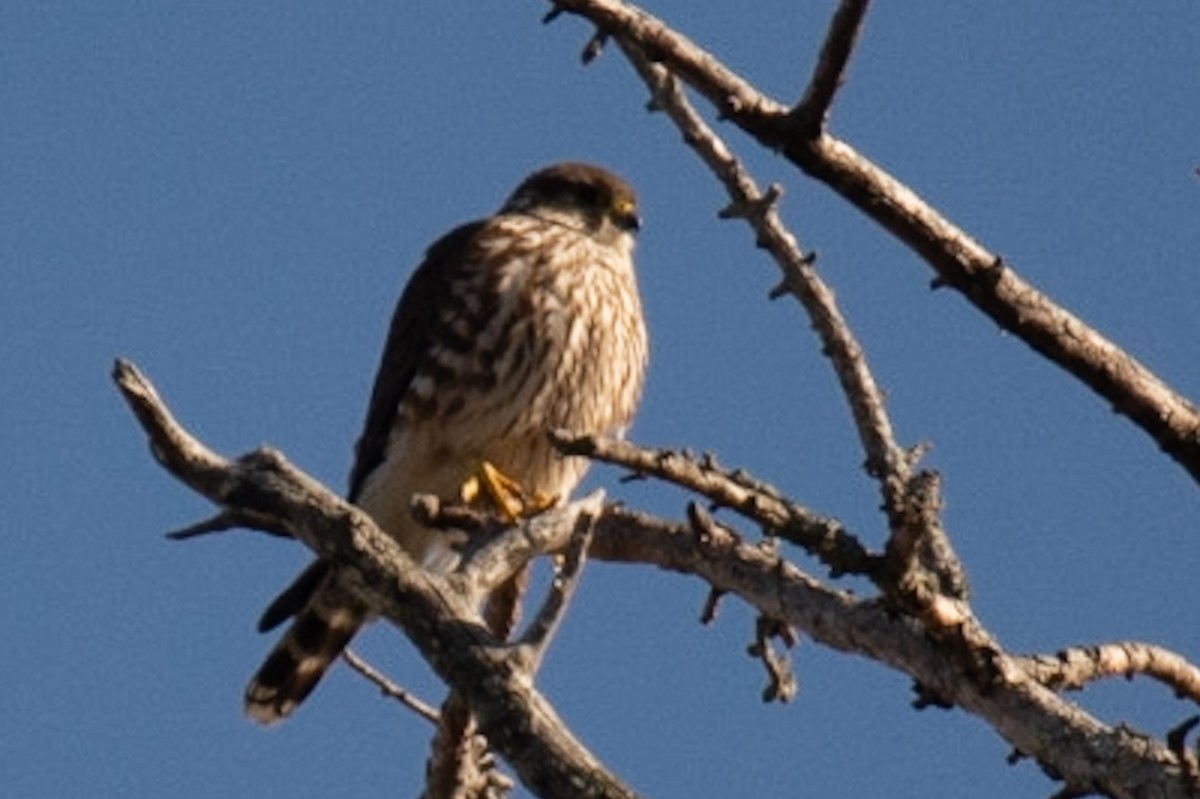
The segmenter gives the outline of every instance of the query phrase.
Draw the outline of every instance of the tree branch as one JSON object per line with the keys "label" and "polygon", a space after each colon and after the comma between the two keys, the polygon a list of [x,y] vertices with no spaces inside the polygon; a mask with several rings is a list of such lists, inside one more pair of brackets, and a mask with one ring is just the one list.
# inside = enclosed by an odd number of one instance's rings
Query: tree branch
{"label": "tree branch", "polygon": [[868,473],[879,478],[888,512],[898,512],[903,486],[908,478],[910,459],[896,442],[883,397],[868,366],[863,351],[838,308],[832,291],[821,279],[813,265],[814,258],[805,254],[796,239],[780,220],[776,206],[782,190],[774,185],[764,194],[744,166],[691,105],[672,74],[652,62],[642,50],[621,40],[622,49],[651,91],[652,107],[665,113],[680,130],[688,146],[692,148],[723,185],[731,203],[721,214],[725,218],[740,217],[754,230],[757,244],[770,254],[783,274],[783,283],[771,296],[787,292],[793,294],[807,313],[838,378],[848,402],[865,453]]}
{"label": "tree branch", "polygon": [[882,565],[880,556],[870,553],[855,536],[834,519],[818,515],[782,497],[779,492],[747,475],[744,471],[724,472],[710,455],[699,461],[672,450],[643,448],[631,442],[603,436],[579,435],[560,430],[551,432],[551,440],[564,454],[583,456],[625,467],[639,474],[653,476],[699,493],[717,506],[727,507],[762,526],[766,534],[782,538],[798,545],[830,567],[834,577],[844,574],[875,575]]}
{"label": "tree branch", "polygon": [[856,45],[870,0],[841,0],[822,47],[810,82],[802,98],[792,112],[793,123],[809,135],[815,135],[823,128],[836,93],[843,83],[850,58]]}
{"label": "tree branch", "polygon": [[291,538],[291,533],[274,525],[274,520],[248,513],[240,513],[226,508],[210,518],[166,534],[167,539],[178,541],[185,541],[194,538],[239,529],[250,529],[278,537]]}
{"label": "tree branch", "polygon": [[586,559],[586,552],[591,542],[597,518],[602,511],[603,491],[598,491],[583,501],[589,505],[577,518],[570,542],[544,601],[537,614],[524,633],[518,645],[529,673],[534,674],[539,670],[550,643],[561,625],[579,582]]}
{"label": "tree branch", "polygon": [[1088,647],[1070,647],[1052,655],[1032,655],[1016,658],[1017,662],[1039,682],[1054,690],[1077,690],[1096,680],[1113,677],[1131,678],[1140,674],[1155,680],[1173,689],[1177,696],[1200,704],[1200,669],[1178,654],[1162,647],[1142,642],[1127,641]]}
{"label": "tree branch", "polygon": [[458,691],[452,691],[442,705],[438,727],[432,743],[432,751],[427,768],[427,782],[420,799],[504,799],[511,795],[512,781],[499,771],[485,736],[480,734],[477,722],[465,698]]}
{"label": "tree branch", "polygon": [[[867,469],[879,482],[890,531],[884,569],[870,575],[898,606],[928,617],[929,622],[945,621],[947,605],[939,600],[939,591],[952,600],[967,596],[966,576],[940,524],[941,500],[930,501],[931,486],[936,493],[936,477],[924,472],[913,476],[912,467],[921,451],[906,452],[897,444],[886,406],[859,343],[838,308],[833,295],[779,217],[775,206],[781,190],[774,186],[763,195],[745,167],[690,104],[677,82],[663,67],[651,63],[637,46],[619,39],[623,51],[651,90],[654,109],[664,111],[683,133],[684,139],[724,185],[732,203],[721,216],[744,218],[784,273],[784,283],[772,294],[793,293],[807,313],[832,364],[850,408],[866,457]],[[841,70],[866,7],[844,5],[835,20],[826,58],[840,61],[826,65],[825,71]]]}
{"label": "tree branch", "polygon": [[[1200,775],[1194,757],[1122,726],[1109,727],[1032,679],[1023,662],[1009,658],[965,612],[958,633],[931,636],[928,628],[875,602],[828,589],[774,553],[741,541],[732,531],[715,524],[703,532],[609,506],[596,521],[590,555],[614,561],[646,563],[701,578],[714,589],[742,597],[763,614],[837,650],[864,655],[910,675],[931,694],[984,718],[1021,753],[1037,759],[1071,786],[1086,786],[1118,797],[1154,795],[1170,799],[1192,795],[1187,779]],[[382,615],[403,629],[438,674],[465,697],[489,743],[511,763],[524,783],[540,797],[631,797],[635,795],[574,739],[508,647],[488,633],[470,604],[437,575],[425,573],[363,514],[267,449],[231,462],[215,455],[178,425],[150,385],[132,365],[118,361],[113,377],[149,436],[154,454],[174,476],[218,505],[274,518],[301,542],[342,566],[349,586]],[[949,648],[960,640],[969,654],[987,658],[985,670],[964,673],[963,660]]]}
{"label": "tree branch", "polygon": [[434,724],[440,722],[440,715],[436,709],[418,698],[409,691],[394,682],[352,650],[348,648],[341,653],[342,660],[353,670],[379,689],[382,695],[396,700],[422,718]]}
{"label": "tree branch", "polygon": [[[1107,726],[1078,706],[1066,701],[1028,675],[1022,661],[1014,660],[996,647],[989,653],[991,680],[982,683],[975,675],[964,675],[960,658],[946,651],[951,644],[931,638],[918,621],[891,613],[883,603],[856,599],[849,593],[832,591],[759,547],[745,544],[719,526],[702,536],[686,525],[667,523],[630,511],[610,507],[597,524],[591,557],[620,562],[651,563],[664,569],[698,576],[718,591],[738,595],[763,614],[795,627],[813,641],[843,652],[865,656],[903,672],[941,700],[981,717],[1019,752],[1033,758],[1070,786],[1085,786],[1115,797],[1193,797],[1187,779],[1200,774],[1195,758],[1171,751],[1165,744],[1124,726]],[[973,620],[968,616],[959,620],[976,646],[988,640],[982,631],[970,629]]]}
{"label": "tree branch", "polygon": [[175,477],[221,507],[273,517],[302,543],[344,567],[348,586],[404,631],[443,680],[465,697],[489,743],[507,759],[530,790],[543,797],[605,797],[629,799],[637,796],[573,737],[505,644],[489,635],[471,604],[437,575],[422,570],[364,514],[291,465],[277,452],[261,449],[234,461],[223,459],[190,435],[171,415],[153,387],[131,363],[118,360],[112,376],[149,438],[153,455]]}
{"label": "tree branch", "polygon": [[805,173],[821,181],[899,239],[929,264],[936,274],[935,284],[953,287],[993,321],[1081,381],[1137,425],[1200,483],[1200,410],[1125,351],[1022,279],[1009,265],[956,226],[911,190],[843,141],[796,120],[780,103],[766,96],[697,45],[645,11],[622,0],[555,0],[556,7],[587,18],[607,35],[623,43],[632,43],[706,97],[720,113],[773,151],[779,152]]}

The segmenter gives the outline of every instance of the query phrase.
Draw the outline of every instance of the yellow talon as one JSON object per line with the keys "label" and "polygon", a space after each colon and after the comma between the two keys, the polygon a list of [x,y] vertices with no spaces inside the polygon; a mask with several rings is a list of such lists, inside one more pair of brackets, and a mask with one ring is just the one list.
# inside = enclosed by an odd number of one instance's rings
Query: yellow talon
{"label": "yellow talon", "polygon": [[469,505],[474,503],[481,493],[480,481],[478,475],[471,475],[462,485],[460,489],[460,498],[463,503]]}
{"label": "yellow talon", "polygon": [[467,503],[473,503],[485,495],[509,523],[514,523],[522,518],[535,515],[555,505],[558,498],[537,492],[531,495],[526,493],[517,481],[506,475],[489,462],[482,461],[477,472],[465,481],[460,490],[461,499]]}

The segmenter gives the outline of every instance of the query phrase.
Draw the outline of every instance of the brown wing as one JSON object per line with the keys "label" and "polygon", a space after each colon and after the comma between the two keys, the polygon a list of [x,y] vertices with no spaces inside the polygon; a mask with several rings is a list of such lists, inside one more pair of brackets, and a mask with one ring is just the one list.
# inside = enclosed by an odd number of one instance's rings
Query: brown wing
{"label": "brown wing", "polygon": [[485,222],[474,222],[456,228],[430,247],[423,262],[413,274],[397,304],[373,388],[364,428],[355,448],[355,460],[350,474],[348,498],[352,503],[356,500],[367,478],[385,459],[388,440],[398,422],[398,408],[413,379],[430,344],[430,328],[437,323],[436,315],[449,299],[449,288],[457,273],[466,267],[466,252],[474,235],[484,226]]}
{"label": "brown wing", "polygon": [[[436,314],[449,299],[449,288],[458,273],[469,266],[467,252],[474,236],[486,223],[481,221],[461,225],[430,246],[423,263],[415,270],[397,303],[373,388],[363,431],[355,447],[355,458],[350,475],[348,499],[354,503],[368,476],[385,460],[389,437],[399,421],[398,408],[418,370],[430,342],[429,329],[436,321]],[[258,621],[258,630],[266,632],[300,612],[329,573],[329,564],[321,558],[312,563],[281,593],[271,602]]]}

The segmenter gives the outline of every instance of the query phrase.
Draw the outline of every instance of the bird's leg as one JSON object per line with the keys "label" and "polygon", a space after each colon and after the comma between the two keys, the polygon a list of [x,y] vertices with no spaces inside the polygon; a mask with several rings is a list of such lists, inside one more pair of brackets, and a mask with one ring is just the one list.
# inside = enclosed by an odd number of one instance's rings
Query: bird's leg
{"label": "bird's leg", "polygon": [[[468,504],[477,504],[483,501],[488,502],[512,525],[524,518],[531,517],[555,505],[558,497],[544,495],[540,492],[529,493],[515,480],[502,472],[489,461],[481,461],[460,489],[461,499]],[[529,581],[530,565],[526,564],[509,579],[496,588],[488,598],[483,612],[488,628],[499,638],[507,640],[520,621],[522,597]]]}
{"label": "bird's leg", "polygon": [[488,461],[482,461],[476,471],[462,486],[460,494],[463,501],[471,505],[484,495],[502,515],[511,523],[536,515],[556,504],[557,497],[545,495],[540,492],[529,493],[515,480],[502,472]]}

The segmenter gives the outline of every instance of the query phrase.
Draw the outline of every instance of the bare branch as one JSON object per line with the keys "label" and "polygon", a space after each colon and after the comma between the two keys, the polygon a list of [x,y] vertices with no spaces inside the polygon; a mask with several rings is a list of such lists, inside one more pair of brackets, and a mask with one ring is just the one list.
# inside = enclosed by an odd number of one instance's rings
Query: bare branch
{"label": "bare branch", "polygon": [[198,537],[225,532],[236,529],[250,529],[289,539],[292,535],[286,530],[273,525],[272,519],[232,510],[225,509],[210,518],[166,534],[168,540],[183,541]]}
{"label": "bare branch", "polygon": [[870,0],[841,0],[824,42],[810,82],[801,100],[792,112],[793,123],[811,136],[818,134],[824,127],[834,96],[843,83],[850,58],[856,45]]}
{"label": "bare branch", "polygon": [[[764,548],[747,544],[718,524],[703,532],[610,507],[596,522],[591,556],[613,560],[646,563],[702,578],[713,588],[738,595],[766,615],[838,650],[865,655],[908,674],[935,696],[984,718],[1019,751],[1050,767],[1070,785],[1091,785],[1115,796],[1156,795],[1170,799],[1192,795],[1188,780],[1198,772],[1193,758],[1183,759],[1166,745],[1123,727],[1108,727],[1033,679],[1022,665],[1006,655],[965,612],[958,635],[930,636],[928,629],[873,602],[828,589]],[[526,785],[540,796],[634,797],[568,731],[507,648],[485,630],[469,605],[437,576],[424,573],[364,515],[269,451],[261,451],[234,462],[219,458],[179,427],[140,372],[122,361],[113,375],[145,428],[161,461],[180,479],[216,503],[276,517],[298,540],[342,565],[347,584],[387,618],[402,628],[440,676],[465,696],[491,746],[510,761]],[[966,669],[967,656],[979,660],[978,668]],[[962,657],[951,648],[961,641]]]}
{"label": "bare branch", "polygon": [[456,691],[452,691],[442,706],[440,722],[432,743],[432,751],[427,770],[427,782],[420,799],[502,799],[511,795],[512,781],[499,771],[486,739],[479,731],[478,725],[465,698]]}
{"label": "bare branch", "polygon": [[[1036,759],[1071,784],[1091,784],[1114,796],[1158,795],[1183,798],[1192,795],[1181,777],[1196,770],[1194,762],[1177,757],[1165,744],[1121,726],[1111,728],[1032,679],[1021,665],[1006,655],[979,629],[962,602],[941,598],[936,609],[947,623],[940,641],[914,620],[890,612],[883,603],[866,601],[826,588],[776,556],[738,540],[733,533],[717,525],[702,535],[687,525],[670,524],[630,511],[610,507],[598,522],[590,555],[596,559],[653,564],[665,569],[699,576],[718,591],[736,594],[765,615],[795,627],[813,641],[835,649],[868,657],[911,675],[929,696],[982,717],[1021,754]],[[959,614],[961,656],[953,651],[952,614]],[[972,667],[967,661],[971,653],[980,661]]]}
{"label": "bare branch", "polygon": [[[620,39],[623,51],[651,90],[655,108],[666,112],[684,134],[684,139],[723,183],[732,203],[723,215],[744,217],[757,234],[758,244],[770,252],[784,273],[784,285],[802,304],[820,337],[849,403],[867,457],[868,471],[878,478],[890,527],[886,573],[872,575],[898,606],[923,617],[928,623],[957,625],[968,612],[964,605],[941,601],[940,593],[950,600],[966,598],[966,576],[942,528],[939,517],[941,505],[936,483],[927,472],[914,477],[910,468],[918,452],[904,452],[896,443],[884,402],[861,348],[837,306],[832,292],[815,272],[812,258],[804,255],[796,241],[779,219],[775,206],[781,190],[775,185],[763,195],[741,162],[690,105],[674,78],[663,68],[649,62],[639,48]],[[847,16],[839,24],[854,27],[858,24]]]}
{"label": "bare branch", "polygon": [[723,598],[724,594],[721,590],[714,588],[710,588],[699,618],[701,624],[708,625],[713,623],[717,619],[721,599]]}
{"label": "bare branch", "polygon": [[686,143],[695,151],[725,187],[731,204],[721,215],[743,217],[755,232],[757,243],[769,252],[783,273],[783,282],[773,297],[785,291],[795,296],[809,317],[836,374],[851,411],[866,458],[867,472],[878,479],[885,507],[893,530],[905,513],[905,493],[915,455],[904,451],[897,443],[882,394],[867,363],[864,352],[836,304],[834,294],[815,271],[814,258],[806,254],[779,217],[776,205],[782,191],[777,185],[762,193],[745,167],[690,104],[677,82],[665,69],[650,62],[639,48],[621,40],[621,47],[652,93],[655,108],[663,110],[682,132]]}
{"label": "bare branch", "polygon": [[711,457],[699,462],[671,450],[646,449],[629,442],[608,437],[576,435],[563,431],[551,431],[552,442],[565,454],[579,455],[623,466],[641,474],[651,475],[700,493],[718,506],[726,506],[759,524],[769,533],[799,545],[828,565],[835,574],[875,574],[880,564],[878,557],[868,552],[856,538],[835,520],[817,515],[792,502],[786,500],[775,490],[741,472],[729,473],[722,471]]}
{"label": "bare branch", "polygon": [[118,360],[112,377],[149,437],[155,456],[173,475],[217,505],[273,517],[310,549],[343,565],[345,584],[406,633],[440,677],[466,698],[490,744],[510,762],[526,786],[542,797],[606,797],[631,799],[637,795],[610,773],[568,730],[505,645],[490,635],[465,597],[449,589],[445,580],[420,569],[397,543],[380,531],[364,513],[354,508],[270,450],[259,450],[234,462],[218,456],[185,431],[171,415],[152,386],[131,363]]}
{"label": "bare branch", "polygon": [[1136,675],[1143,675],[1172,688],[1177,696],[1200,704],[1200,669],[1178,654],[1162,647],[1144,642],[1126,641],[1086,647],[1070,647],[1052,655],[1030,655],[1016,658],[1016,662],[1036,680],[1054,690],[1077,690],[1096,680],[1114,677],[1131,678]]}
{"label": "bare branch", "polygon": [[669,66],[671,71],[704,95],[718,110],[721,115],[735,120],[745,115],[753,119],[760,116],[782,120],[787,116],[787,108],[764,94],[686,37],[670,28],[662,21],[635,5],[618,0],[551,0],[557,9],[584,17],[610,36],[635,43],[654,62],[660,61]]}
{"label": "bare branch", "polygon": [[819,179],[908,246],[934,269],[937,284],[952,286],[991,319],[1052,362],[1072,374],[1133,421],[1196,480],[1200,482],[1200,410],[1126,352],[1021,278],[1011,267],[954,224],[899,181],[843,141],[796,124],[779,103],[762,94],[697,45],[646,12],[621,0],[555,0],[555,6],[585,17],[624,45],[634,44],[709,99],[722,114],[773,151],[777,151],[810,176]]}
{"label": "bare branch", "polygon": [[476,596],[483,596],[508,579],[536,556],[564,550],[570,544],[574,532],[591,517],[598,515],[603,505],[604,492],[599,490],[579,500],[548,510],[509,528],[498,528],[498,535],[480,537],[478,547],[467,553],[458,569]]}
{"label": "bare branch", "polygon": [[529,674],[535,674],[539,669],[551,642],[561,623],[579,582],[597,518],[602,510],[603,491],[596,491],[588,499],[588,508],[577,517],[569,546],[562,559],[562,564],[554,578],[546,598],[537,614],[523,635],[519,644]]}
{"label": "bare branch", "polygon": [[440,720],[440,715],[436,708],[424,702],[411,693],[388,678],[351,649],[347,648],[341,654],[342,660],[355,671],[378,688],[383,695],[396,700],[425,720],[437,724]]}
{"label": "bare branch", "polygon": [[1181,759],[1191,756],[1187,749],[1187,737],[1200,723],[1200,715],[1192,715],[1168,731],[1166,738],[1168,747]]}
{"label": "bare branch", "polygon": [[929,471],[921,471],[909,483],[902,519],[889,539],[886,552],[887,580],[883,582],[891,599],[896,600],[908,611],[923,618],[926,622],[943,627],[957,625],[957,618],[945,619],[936,614],[926,616],[927,611],[935,605],[941,597],[965,601],[969,592],[965,570],[957,556],[941,523],[942,500],[939,474]]}
{"label": "bare branch", "polygon": [[786,650],[776,650],[773,641],[777,637],[789,648],[795,645],[796,639],[787,626],[779,622],[760,615],[755,622],[755,640],[748,648],[748,654],[761,661],[768,676],[768,685],[763,689],[762,698],[764,702],[773,702],[788,703],[794,700],[799,690],[799,686]]}

